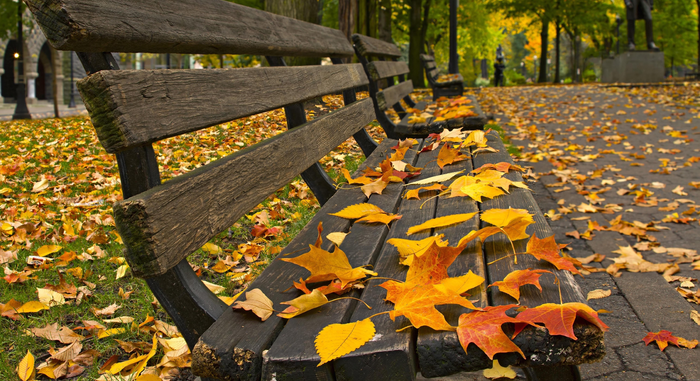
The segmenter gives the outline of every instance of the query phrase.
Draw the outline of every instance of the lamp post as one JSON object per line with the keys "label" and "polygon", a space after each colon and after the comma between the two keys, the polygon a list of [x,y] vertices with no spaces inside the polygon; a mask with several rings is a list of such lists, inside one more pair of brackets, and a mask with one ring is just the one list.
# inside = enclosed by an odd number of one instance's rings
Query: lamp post
{"label": "lamp post", "polygon": [[521,61],[521,73],[523,77],[526,77],[526,70],[525,65],[523,61]]}
{"label": "lamp post", "polygon": [[76,107],[74,90],[74,60],[73,56],[74,52],[73,51],[69,51],[70,55],[70,97],[68,107],[70,108],[74,108]]}
{"label": "lamp post", "polygon": [[16,97],[17,99],[16,106],[12,120],[27,119],[31,119],[31,115],[27,107],[25,95],[26,91],[24,80],[23,53],[23,42],[22,19],[22,4],[21,0],[18,0],[18,40],[19,50],[15,54],[15,58],[17,59],[18,67],[18,82],[16,85]]}
{"label": "lamp post", "polygon": [[549,79],[549,72],[551,63],[551,59],[549,57],[547,60],[546,74],[547,78],[547,83]]}
{"label": "lamp post", "polygon": [[533,82],[536,82],[537,74],[537,55],[534,55],[533,58]]}
{"label": "lamp post", "polygon": [[622,20],[619,15],[616,16],[617,36],[617,46],[616,48],[618,56],[620,53],[620,27],[622,23]]}

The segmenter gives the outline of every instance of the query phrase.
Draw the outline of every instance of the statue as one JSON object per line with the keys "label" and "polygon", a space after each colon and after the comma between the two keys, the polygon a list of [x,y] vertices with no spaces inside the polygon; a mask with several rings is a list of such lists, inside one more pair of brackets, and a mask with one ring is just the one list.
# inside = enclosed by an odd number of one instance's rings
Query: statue
{"label": "statue", "polygon": [[494,64],[495,73],[494,84],[497,88],[499,86],[504,87],[504,70],[505,68],[503,50],[500,44],[497,49],[496,60]]}
{"label": "statue", "polygon": [[645,20],[647,47],[650,51],[659,51],[659,48],[653,43],[653,32],[651,11],[653,10],[653,0],[625,0],[625,4],[627,9],[628,43],[628,50],[633,51],[636,49],[634,41],[635,31],[635,24],[636,20]]}

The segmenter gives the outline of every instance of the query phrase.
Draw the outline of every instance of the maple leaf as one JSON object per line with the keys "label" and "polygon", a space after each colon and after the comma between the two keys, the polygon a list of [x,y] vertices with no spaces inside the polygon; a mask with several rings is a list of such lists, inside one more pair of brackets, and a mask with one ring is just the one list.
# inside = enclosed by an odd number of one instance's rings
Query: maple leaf
{"label": "maple leaf", "polygon": [[466,246],[466,244],[460,245],[456,247],[444,246],[440,246],[437,241],[433,241],[421,256],[415,256],[406,274],[406,282],[413,284],[437,284],[448,278],[447,269]]}
{"label": "maple leaf", "polygon": [[409,228],[406,235],[410,235],[428,229],[444,227],[460,223],[467,221],[475,216],[477,212],[472,213],[450,215],[431,219],[423,223]]}
{"label": "maple leaf", "polygon": [[390,301],[394,303],[394,308],[389,315],[392,320],[399,316],[404,316],[409,319],[412,325],[416,328],[427,326],[435,330],[455,330],[445,319],[443,315],[434,306],[448,304],[455,304],[472,309],[477,309],[470,301],[451,290],[447,289],[447,294],[430,284],[416,283],[401,283],[393,281],[388,281],[380,285],[380,286],[388,290],[386,300]]}
{"label": "maple leaf", "polygon": [[280,303],[290,305],[290,306],[280,313],[276,315],[283,318],[289,319],[313,309],[324,305],[328,303],[327,297],[318,289],[314,289],[311,293],[302,295],[292,300]]}
{"label": "maple leaf", "polygon": [[349,184],[361,185],[365,185],[371,183],[373,180],[367,177],[363,176],[358,177],[353,179],[350,174],[348,170],[342,167],[341,172]]}
{"label": "maple leaf", "polygon": [[416,189],[408,190],[405,195],[405,199],[410,199],[414,198],[416,199],[420,199],[419,193],[422,191],[435,191],[433,190],[441,191],[447,188],[444,185],[440,184],[433,184],[435,185],[425,187],[421,187]]}
{"label": "maple leaf", "polygon": [[658,332],[649,332],[643,339],[643,340],[647,346],[653,341],[657,341],[656,342],[662,352],[668,345],[668,343],[674,344],[678,347],[682,346],[690,349],[695,348],[698,344],[698,340],[694,340],[690,341],[686,339],[679,337],[674,336],[670,331],[662,330]]}
{"label": "maple leaf", "polygon": [[445,144],[440,150],[438,154],[437,162],[438,166],[442,169],[445,165],[452,164],[456,162],[464,160],[470,157],[463,154],[457,149],[452,148]]}
{"label": "maple leaf", "polygon": [[528,269],[526,270],[516,270],[508,274],[503,280],[492,283],[489,287],[493,287],[494,286],[499,287],[499,291],[507,294],[519,301],[520,293],[519,288],[525,285],[535,285],[542,292],[542,288],[539,282],[539,277],[544,273],[551,273],[550,271],[544,270],[532,270]]}
{"label": "maple leaf", "polygon": [[383,190],[386,188],[389,183],[392,172],[385,172],[382,177],[375,181],[371,183],[361,186],[361,190],[362,190],[366,197],[370,197],[372,193],[373,194],[382,194]]}
{"label": "maple leaf", "polygon": [[514,209],[510,208],[508,209],[490,209],[481,213],[481,220],[503,229],[505,233],[511,241],[515,241],[529,237],[529,236],[526,232],[526,227],[534,223],[532,216],[526,209]]}
{"label": "maple leaf", "polygon": [[585,304],[574,302],[562,304],[547,303],[533,308],[529,308],[517,315],[517,319],[523,322],[534,325],[537,323],[543,323],[551,335],[561,335],[577,340],[573,330],[573,325],[577,316],[583,318],[591,323],[595,325],[603,331],[607,331],[608,327],[599,318],[597,312]]}
{"label": "maple leaf", "polygon": [[380,223],[385,224],[388,226],[392,221],[401,219],[402,215],[379,213],[369,215],[357,220],[357,222],[374,223]]}
{"label": "maple leaf", "polygon": [[264,321],[269,318],[274,310],[273,307],[273,302],[259,289],[257,288],[245,293],[246,299],[245,301],[236,301],[232,308],[237,309],[241,308],[252,312]]}
{"label": "maple leaf", "polygon": [[311,251],[294,258],[282,258],[281,260],[299,265],[309,270],[311,274],[306,280],[306,282],[313,283],[336,279],[340,279],[343,287],[348,283],[365,277],[368,275],[378,275],[374,272],[360,267],[356,268],[352,268],[348,260],[346,255],[340,248],[336,247],[332,253],[309,244]]}
{"label": "maple leaf", "polygon": [[573,263],[559,254],[560,252],[558,244],[554,241],[554,235],[540,240],[535,233],[528,242],[526,249],[527,253],[532,255],[539,260],[544,260],[554,265],[558,270],[567,270],[575,274],[581,274],[575,267]]}
{"label": "maple leaf", "polygon": [[486,170],[492,169],[500,172],[507,173],[510,171],[525,172],[525,169],[518,165],[512,164],[508,162],[500,162],[498,163],[489,163],[485,164],[478,168],[472,171],[475,175],[476,174],[480,173]]}
{"label": "maple leaf", "polygon": [[327,326],[320,331],[315,340],[315,348],[321,359],[320,363],[316,366],[320,366],[330,361],[352,352],[360,347],[374,337],[376,332],[374,324],[369,318],[355,322],[340,324],[332,324]]}
{"label": "maple leaf", "polygon": [[509,339],[502,330],[502,325],[506,323],[518,323],[520,320],[508,317],[505,312],[518,305],[505,305],[503,306],[485,307],[483,310],[462,314],[459,319],[459,324],[457,330],[458,338],[466,354],[469,343],[477,345],[492,361],[494,355],[498,353],[518,352],[525,358],[523,353],[518,346]]}
{"label": "maple leaf", "polygon": [[403,259],[402,264],[406,265],[410,265],[413,261],[414,256],[422,256],[434,242],[441,247],[447,246],[448,243],[441,240],[441,238],[445,235],[441,234],[437,236],[431,236],[419,241],[404,239],[394,238],[387,240],[387,243],[393,245],[398,249],[400,257]]}
{"label": "maple leaf", "polygon": [[504,194],[506,193],[502,190],[484,183],[474,183],[460,188],[460,191],[464,194],[477,201],[478,202],[482,202],[482,196],[490,199]]}

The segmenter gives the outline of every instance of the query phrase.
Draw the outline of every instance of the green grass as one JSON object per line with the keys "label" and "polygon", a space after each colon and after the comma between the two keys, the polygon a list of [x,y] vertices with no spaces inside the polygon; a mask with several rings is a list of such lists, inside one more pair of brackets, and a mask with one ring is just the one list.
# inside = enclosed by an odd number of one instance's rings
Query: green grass
{"label": "green grass", "polygon": [[490,123],[485,125],[484,129],[486,130],[490,129],[496,131],[502,139],[507,150],[511,156],[518,157],[522,154],[520,150],[517,146],[514,146],[508,136],[500,125],[494,123]]}

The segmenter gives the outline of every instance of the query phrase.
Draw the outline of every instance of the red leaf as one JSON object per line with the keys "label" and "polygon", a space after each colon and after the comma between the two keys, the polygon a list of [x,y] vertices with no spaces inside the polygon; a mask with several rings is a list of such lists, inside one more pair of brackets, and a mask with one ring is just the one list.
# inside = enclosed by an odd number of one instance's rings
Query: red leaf
{"label": "red leaf", "polygon": [[608,326],[603,323],[599,318],[597,312],[588,306],[582,303],[571,303],[561,304],[547,303],[534,308],[530,308],[518,314],[517,319],[523,322],[535,325],[538,323],[543,323],[551,335],[561,335],[577,340],[573,330],[573,325],[577,316],[585,319],[598,327],[604,331],[608,331]]}
{"label": "red leaf", "polygon": [[519,288],[525,285],[534,285],[541,291],[543,291],[539,282],[539,277],[544,273],[551,273],[550,271],[544,270],[517,270],[510,273],[505,277],[503,281],[494,282],[491,286],[499,286],[499,291],[507,294],[519,301],[520,293]]}
{"label": "red leaf", "polygon": [[507,323],[516,323],[520,321],[507,316],[504,312],[518,305],[504,305],[506,306],[485,307],[483,311],[475,311],[468,313],[462,314],[459,319],[459,324],[457,331],[459,340],[466,353],[468,345],[472,343],[476,345],[485,352],[491,360],[496,353],[503,353],[516,352],[525,357],[523,353],[518,346],[509,339],[502,330],[502,324]]}
{"label": "red leaf", "polygon": [[659,348],[662,352],[668,345],[669,342],[679,347],[693,348],[697,346],[699,340],[694,340],[690,341],[680,337],[673,336],[671,332],[666,330],[662,330],[658,332],[649,332],[643,340],[647,346],[653,341],[656,341]]}
{"label": "red leaf", "polygon": [[580,274],[580,272],[576,269],[571,261],[559,255],[560,249],[554,239],[554,235],[551,236],[544,239],[538,239],[535,233],[531,238],[527,245],[526,252],[541,260],[544,260],[553,264],[558,270],[567,270],[575,274]]}

